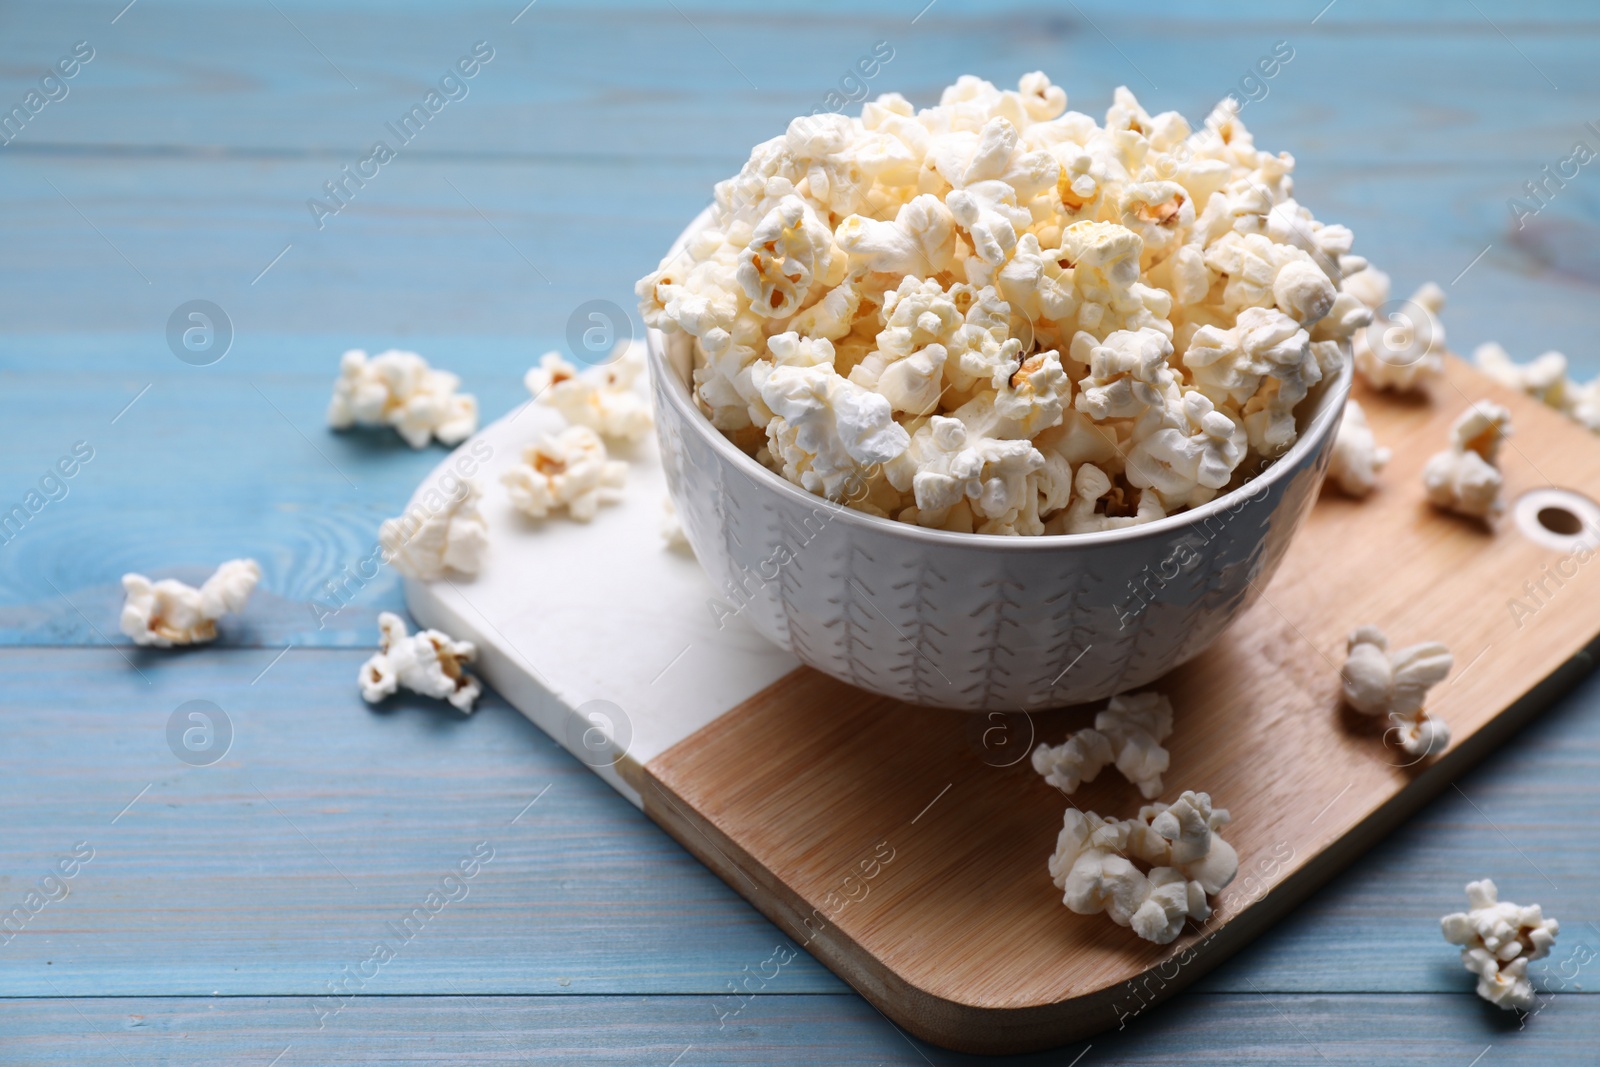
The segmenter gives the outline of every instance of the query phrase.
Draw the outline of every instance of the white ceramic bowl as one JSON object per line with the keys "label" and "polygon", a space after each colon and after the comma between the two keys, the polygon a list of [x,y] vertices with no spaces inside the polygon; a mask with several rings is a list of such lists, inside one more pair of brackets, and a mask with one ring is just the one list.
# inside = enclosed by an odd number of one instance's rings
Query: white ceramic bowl
{"label": "white ceramic bowl", "polygon": [[[691,337],[649,330],[647,344],[661,450],[670,492],[696,556],[725,602],[718,612],[736,613],[808,665],[858,687],[913,704],[978,711],[1033,710],[1091,701],[1144,685],[1205,650],[1266,585],[1320,488],[1350,384],[1351,368],[1318,386],[1302,407],[1299,439],[1285,455],[1246,485],[1203,506],[1148,524],[1105,533],[1028,537],[951,533],[872,516],[818,498],[757,463],[714,428],[690,396]],[[690,225],[673,250],[708,219],[709,211]]]}

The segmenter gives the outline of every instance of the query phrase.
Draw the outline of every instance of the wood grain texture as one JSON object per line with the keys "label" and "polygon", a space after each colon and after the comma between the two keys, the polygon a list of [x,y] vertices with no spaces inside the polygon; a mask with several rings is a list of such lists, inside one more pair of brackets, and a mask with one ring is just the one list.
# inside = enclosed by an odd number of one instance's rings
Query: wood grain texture
{"label": "wood grain texture", "polygon": [[[952,1067],[997,1062],[933,1047],[898,1032],[860,998],[833,995],[756,997],[732,1018],[726,1000],[712,997],[496,997],[444,994],[439,996],[363,998],[318,1030],[304,1002],[293,998],[101,998],[0,1001],[0,1067],[99,1067],[134,1063],[205,1067],[219,1063],[278,1064],[534,1064],[662,1067],[674,1063],[704,1067],[823,1063],[835,1067]],[[1506,1067],[1590,1067],[1600,1028],[1594,995],[1553,996],[1525,1033],[1468,993],[1407,995],[1196,995],[1169,1009],[1165,1026],[1139,1026],[1055,1051],[1001,1060],[1012,1067],[1064,1067],[1080,1055],[1082,1064],[1282,1067],[1285,1063],[1412,1067],[1417,1063],[1466,1066],[1476,1055]],[[1450,1027],[1448,1033],[1432,1033],[1429,1022]]]}
{"label": "wood grain texture", "polygon": [[[46,909],[0,952],[0,996],[317,995],[390,919],[416,903],[464,847],[488,837],[501,853],[468,900],[449,909],[372,990],[380,994],[449,992],[445,978],[470,994],[720,994],[779,946],[799,947],[526,720],[491,695],[471,720],[430,702],[406,699],[367,710],[351,682],[363,652],[295,649],[252,685],[275,652],[211,649],[139,661],[152,687],[110,649],[0,649],[0,721],[7,723],[0,788],[0,910],[9,910],[76,841],[90,840],[98,854],[68,899]],[[1541,718],[1365,857],[1201,984],[1207,992],[1457,992],[1471,984],[1437,930],[1437,916],[1459,907],[1463,882],[1492,873],[1512,899],[1538,901],[1564,922],[1559,963],[1569,944],[1600,952],[1600,909],[1591,890],[1596,836],[1572,815],[1600,808],[1600,676],[1592,676],[1579,694]],[[165,746],[165,722],[177,704],[197,697],[221,704],[238,728],[229,758],[210,769],[182,767]],[[802,950],[770,993],[839,992],[841,983]],[[1137,1024],[1179,1038],[1160,1012],[1147,1012]],[[964,789],[1004,773],[974,761]],[[513,826],[505,825],[548,783],[552,789]],[[112,823],[147,783],[152,789]]]}
{"label": "wood grain texture", "polygon": [[[808,669],[799,671],[646,764],[645,811],[893,1019],[934,1043],[977,1052],[1022,1052],[1092,1035],[1142,1013],[1242,946],[1509,736],[1592,667],[1600,619],[1593,610],[1600,574],[1584,557],[1543,546],[1500,521],[1492,528],[1429,508],[1420,497],[1420,468],[1470,400],[1487,397],[1511,406],[1517,435],[1502,458],[1508,500],[1552,482],[1600,499],[1600,455],[1583,429],[1452,359],[1428,403],[1362,392],[1374,432],[1397,453],[1379,491],[1362,503],[1330,494],[1317,504],[1269,587],[1211,650],[1156,684],[1179,710],[1165,798],[1190,788],[1206,791],[1235,817],[1225,836],[1238,849],[1243,882],[1220,897],[1215,915],[1167,947],[1142,943],[1104,918],[1072,915],[1043,870],[1059,826],[1062,799],[1021,759],[1032,738],[1016,742],[1018,763],[974,776],[988,755],[969,716],[933,712],[869,696]],[[1438,639],[1457,651],[1459,671],[1432,694],[1428,711],[1451,726],[1452,746],[1436,760],[1416,761],[1383,740],[1383,729],[1341,707],[1338,674],[1349,629],[1376,622],[1399,644]],[[1072,797],[1073,806],[1107,815],[1132,815],[1141,802],[1131,784],[1107,774]],[[1536,612],[1514,614],[1507,605],[1562,558],[1569,565]],[[1009,726],[1054,742],[1084,715],[1067,712]]]}
{"label": "wood grain texture", "polygon": [[[778,938],[771,926],[577,761],[492,694],[469,719],[440,703],[403,695],[369,708],[354,683],[366,650],[294,650],[273,666],[270,650],[202,649],[172,657],[135,652],[132,665],[111,649],[0,651],[0,720],[6,724],[0,767],[0,913],[14,909],[75,843],[86,842],[96,853],[69,891],[0,945],[0,995],[317,995],[357,963],[481,841],[496,852],[463,899],[453,901],[365,988],[367,993],[670,993],[719,991],[745,964],[764,960]],[[193,698],[213,701],[233,723],[233,744],[220,763],[187,767],[168,749],[167,724],[176,707]],[[781,992],[837,992],[842,985],[808,957],[786,967]]]}

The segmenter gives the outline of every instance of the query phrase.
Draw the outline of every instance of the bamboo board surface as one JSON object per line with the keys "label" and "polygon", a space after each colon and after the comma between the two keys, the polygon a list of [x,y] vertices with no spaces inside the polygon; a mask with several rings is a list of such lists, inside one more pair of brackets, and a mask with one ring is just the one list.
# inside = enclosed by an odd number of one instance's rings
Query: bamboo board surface
{"label": "bamboo board surface", "polygon": [[[515,574],[560,572],[571,551],[614,559],[639,537],[636,520],[505,535],[492,515],[489,568],[467,587],[408,584],[409,603],[419,619],[482,642],[488,680],[574,752],[595,693],[622,701],[633,740],[601,773],[784,930],[908,1030],[934,1043],[981,1053],[1029,1050],[1120,1027],[1242,946],[1498,743],[1588,666],[1588,647],[1600,630],[1598,569],[1569,558],[1559,586],[1548,569],[1573,553],[1524,536],[1508,513],[1490,526],[1433,510],[1421,500],[1420,471],[1469,402],[1486,396],[1512,408],[1516,433],[1501,455],[1508,502],[1551,484],[1600,498],[1600,455],[1586,431],[1452,359],[1428,402],[1357,390],[1378,438],[1396,455],[1365,502],[1325,491],[1269,585],[1214,649],[1157,683],[1178,709],[1163,800],[1190,788],[1207,792],[1235,818],[1224,835],[1240,852],[1240,876],[1215,900],[1216,914],[1169,946],[1149,945],[1102,917],[1067,912],[1045,870],[1067,801],[1032,771],[1026,751],[1090,722],[1092,708],[996,719],[911,707],[872,696],[767,652],[752,661],[748,635],[689,631],[704,610],[683,560],[634,553],[635,611],[671,634],[657,660],[686,633],[697,658],[692,673],[630,669],[606,645],[581,639],[560,650],[560,588],[530,611]],[[1419,763],[1385,740],[1383,728],[1340,707],[1338,675],[1347,631],[1366,622],[1382,626],[1397,645],[1440,639],[1456,653],[1456,670],[1430,697],[1429,712],[1450,724],[1454,739],[1443,756]],[[1071,798],[1082,810],[1126,818],[1144,801],[1111,770]],[[501,423],[485,431],[500,462],[533,430]],[[524,647],[539,647],[547,672],[530,688]],[[649,448],[634,457],[644,486],[657,486]],[[758,993],[764,980],[746,976],[744,990]],[[1538,604],[1523,586],[1544,581]]]}

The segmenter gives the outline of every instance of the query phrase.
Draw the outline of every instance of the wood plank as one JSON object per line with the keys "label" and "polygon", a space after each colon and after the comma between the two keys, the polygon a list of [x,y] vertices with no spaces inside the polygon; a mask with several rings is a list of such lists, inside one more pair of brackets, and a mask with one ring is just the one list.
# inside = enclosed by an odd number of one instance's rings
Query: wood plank
{"label": "wood plank", "polygon": [[[1297,55],[1254,111],[1269,131],[1319,131],[1294,150],[1327,159],[1433,158],[1472,163],[1491,153],[1541,159],[1566,147],[1597,84],[1587,56],[1600,26],[1571,9],[1542,4],[1481,16],[1469,7],[1410,4],[1392,13],[1339,5],[1311,24],[1321,5],[1256,5],[1242,13],[1215,5],[1178,11],[1152,4],[1011,4],[1003,8],[944,0],[913,24],[922,3],[764,9],[747,3],[605,7],[543,2],[516,23],[496,4],[448,8],[393,5],[377,20],[363,4],[301,7],[292,21],[259,0],[249,3],[151,5],[114,25],[90,3],[51,5],[7,31],[3,59],[19,89],[74,41],[90,36],[99,50],[66,99],[42,112],[18,141],[19,146],[209,146],[274,154],[309,152],[350,164],[474,41],[488,40],[497,52],[462,100],[448,105],[405,152],[415,153],[705,156],[733,159],[824,100],[850,66],[878,39],[891,42],[896,58],[874,84],[928,100],[962,71],[1007,81],[1035,67],[1057,73],[1080,109],[1103,111],[1113,86],[1128,83],[1155,105],[1202,117],[1276,40],[1291,40]],[[1518,110],[1509,101],[1520,94],[1539,97],[1540,108]],[[1350,76],[1348,56],[1360,52],[1361,77]],[[299,197],[310,196],[331,174],[322,174]]]}
{"label": "wood plank", "polygon": [[[731,997],[463,997],[446,995],[357,999],[319,1031],[306,1000],[295,998],[112,999],[0,1001],[0,1065],[22,1067],[243,1063],[292,1067],[325,1062],[353,1063],[594,1064],[681,1065],[828,1064],[843,1067],[939,1067],[998,1062],[930,1047],[898,1033],[862,999],[846,996],[763,995],[749,1000],[737,1016],[727,1017]],[[1418,1063],[1465,1066],[1476,1056],[1506,1066],[1590,1067],[1600,1028],[1593,995],[1553,996],[1525,1028],[1468,994],[1319,996],[1265,992],[1261,994],[1190,996],[1128,1030],[1054,1051],[1002,1061],[1019,1067],[1109,1064],[1260,1065],[1346,1063],[1375,1067],[1410,1067]]]}
{"label": "wood plank", "polygon": [[[0,717],[7,725],[0,757],[0,910],[8,910],[79,840],[91,840],[98,853],[67,899],[40,912],[23,935],[0,947],[0,995],[316,995],[400,912],[416,905],[463,849],[488,836],[499,852],[469,899],[451,908],[384,975],[377,993],[482,993],[719,994],[781,945],[798,951],[772,992],[837,992],[838,980],[608,788],[492,694],[469,721],[428,702],[407,700],[370,712],[351,681],[364,652],[296,649],[252,685],[275,652],[214,649],[141,661],[149,687],[110,649],[0,649]],[[1428,808],[1200,985],[1210,992],[1456,992],[1469,987],[1452,950],[1437,934],[1437,916],[1459,907],[1462,884],[1492,875],[1512,899],[1541,902],[1564,923],[1556,962],[1576,945],[1600,952],[1593,850],[1574,846],[1573,812],[1600,808],[1600,681],[1600,675],[1521,734]],[[196,697],[224,706],[238,727],[234,751],[214,768],[185,768],[165,748],[165,722],[177,704]],[[512,828],[504,825],[548,782],[552,790]],[[978,765],[965,788],[982,788],[995,771]],[[306,837],[361,888],[351,891]],[[153,788],[113,825],[109,822],[148,783]],[[274,813],[252,782],[284,812]]]}
{"label": "wood plank", "polygon": [[[398,696],[375,710],[362,703],[355,681],[365,650],[293,650],[271,668],[272,651],[206,649],[179,655],[134,654],[132,667],[113,650],[0,650],[0,719],[7,727],[0,749],[0,911],[10,911],[81,840],[96,853],[62,899],[47,906],[0,949],[0,995],[107,994],[316,994],[357,964],[482,841],[496,851],[463,899],[449,903],[368,989],[374,993],[503,992],[715,992],[769,955],[778,938],[772,927],[608,787],[492,694],[469,719],[438,702]],[[186,766],[168,749],[167,724],[176,708],[193,698],[216,702],[232,722],[235,737],[226,757],[210,767]],[[808,956],[785,967],[783,992],[839,991],[843,986]]]}
{"label": "wood plank", "polygon": [[[1590,607],[1600,587],[1600,571],[1577,569],[1532,618],[1517,619],[1505,606],[1563,554],[1500,524],[1495,531],[1429,509],[1417,488],[1421,466],[1469,399],[1486,396],[1512,407],[1518,434],[1502,459],[1509,500],[1556,477],[1558,483],[1600,498],[1600,456],[1586,432],[1452,359],[1430,405],[1363,393],[1376,434],[1397,451],[1378,492],[1363,503],[1329,495],[1314,509],[1262,598],[1205,655],[1161,680],[1179,713],[1165,795],[1201,788],[1235,815],[1227,834],[1250,881],[1218,899],[1216,915],[1168,947],[1144,944],[1102,918],[1068,914],[1043,870],[1061,819],[1062,801],[1023,761],[987,774],[966,715],[915,708],[862,693],[811,670],[798,671],[645,764],[644,809],[713,869],[890,1016],[921,1037],[967,1051],[1020,1052],[1095,1034],[1177,990],[1258,935],[1589,671],[1600,621]],[[1455,737],[1445,755],[1421,765],[1382,747],[1377,731],[1340,706],[1338,675],[1346,632],[1365,622],[1379,622],[1397,641],[1440,640],[1456,650],[1462,668],[1430,701],[1430,713],[1449,724]],[[1072,798],[1074,806],[1106,814],[1133,813],[1141,802],[1130,784],[1104,776]],[[1082,714],[1035,716],[1041,740],[1062,736]],[[850,874],[863,894],[852,907],[840,887]]]}

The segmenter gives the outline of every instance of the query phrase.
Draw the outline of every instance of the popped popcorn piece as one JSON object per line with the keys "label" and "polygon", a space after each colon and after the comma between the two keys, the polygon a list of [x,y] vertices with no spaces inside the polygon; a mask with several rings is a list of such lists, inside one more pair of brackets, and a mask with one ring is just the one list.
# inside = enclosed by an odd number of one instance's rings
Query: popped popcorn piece
{"label": "popped popcorn piece", "polygon": [[1461,947],[1461,960],[1468,971],[1478,975],[1477,995],[1503,1009],[1527,1011],[1534,1005],[1534,993],[1527,975],[1527,964],[1548,955],[1560,930],[1558,921],[1544,918],[1539,905],[1524,907],[1499,900],[1497,887],[1491,879],[1467,883],[1466,890],[1470,911],[1448,914],[1441,919],[1441,931],[1448,942]]}
{"label": "popped popcorn piece", "polygon": [[[1024,520],[1023,513],[1035,500],[1027,477],[1044,466],[1046,460],[1027,440],[1000,440],[971,432],[960,417],[934,416],[914,435],[903,456],[907,462],[890,468],[886,475],[900,489],[909,481],[917,511],[915,521],[921,525],[940,528],[978,528],[980,532],[1002,532],[995,527],[1011,525]],[[1038,522],[1036,515],[1028,514],[1025,521]],[[915,470],[908,480],[906,466]],[[962,511],[952,519],[958,506]]]}
{"label": "popped popcorn piece", "polygon": [[832,259],[833,234],[817,219],[814,210],[797,196],[788,195],[772,208],[755,227],[736,271],[735,278],[749,300],[751,313],[770,318],[786,318],[804,303],[814,281],[825,275]]}
{"label": "popped popcorn piece", "polygon": [[125,574],[122,579],[125,601],[120,617],[120,630],[139,646],[168,647],[210,642],[217,636],[216,622],[224,614],[241,612],[261,576],[260,565],[251,558],[226,561],[197,589],[175,579],[151,580],[137,573]]}
{"label": "popped popcorn piece", "polygon": [[1526,364],[1516,363],[1501,345],[1489,341],[1475,349],[1474,359],[1478,366],[1501,383],[1532,396],[1548,406],[1565,414],[1594,432],[1600,432],[1600,376],[1583,385],[1567,377],[1567,358],[1559,351],[1548,351]]}
{"label": "popped popcorn piece", "polygon": [[348,350],[341,357],[340,372],[327,413],[327,423],[334,429],[346,429],[352,426],[392,426],[413,449],[423,448],[434,438],[449,446],[460,442],[476,431],[478,415],[475,396],[456,392],[461,380],[456,375],[430,367],[425,359],[412,352],[389,350],[369,359],[364,350]]}
{"label": "popped popcorn piece", "polygon": [[625,482],[627,470],[626,462],[609,460],[606,448],[599,435],[587,425],[573,425],[555,435],[545,435],[524,449],[520,463],[501,473],[501,479],[515,508],[530,516],[541,519],[564,507],[571,519],[586,522],[593,518],[602,504],[616,502],[621,496],[617,491]]}
{"label": "popped popcorn piece", "polygon": [[[1297,414],[1315,384],[1340,371],[1387,293],[1387,280],[1353,250],[1350,230],[1319,221],[1293,197],[1292,157],[1260,151],[1229,100],[1194,130],[1176,113],[1149,114],[1127,88],[1118,88],[1103,124],[1066,109],[1066,95],[1041,73],[1030,73],[1011,91],[964,76],[921,111],[895,93],[864,103],[860,117],[804,116],[753,150],[738,174],[718,184],[710,223],[636,286],[647,325],[692,338],[692,392],[714,426],[760,462],[809,491],[835,497],[845,478],[864,478],[869,491],[849,495],[859,510],[946,530],[1025,535],[1102,531],[1153,520],[1212,499],[1294,444]],[[955,419],[967,435],[957,444],[955,427],[927,430],[932,418]]]}
{"label": "popped popcorn piece", "polygon": [[951,270],[956,260],[956,220],[950,208],[936,196],[923,193],[900,207],[891,223],[853,215],[841,221],[834,236],[835,243],[851,257],[852,266],[876,273],[900,274],[909,277],[923,277]]}
{"label": "popped popcorn piece", "polygon": [[1427,691],[1444,679],[1453,667],[1453,655],[1439,642],[1424,642],[1390,652],[1386,636],[1377,626],[1365,625],[1351,632],[1347,640],[1347,658],[1340,675],[1345,702],[1357,711],[1370,716],[1387,715],[1399,734],[1401,747],[1411,755],[1423,757],[1441,752],[1449,743],[1450,731],[1442,721],[1428,717],[1424,709]]}
{"label": "popped popcorn piece", "polygon": [[1204,324],[1194,334],[1183,356],[1183,364],[1192,374],[1196,387],[1215,404],[1240,407],[1256,395],[1265,377],[1280,368],[1297,368],[1305,357],[1310,338],[1295,319],[1274,308],[1249,307],[1240,312],[1234,326],[1225,330]]}
{"label": "popped popcorn piece", "polygon": [[775,414],[767,429],[769,448],[786,476],[809,491],[838,500],[850,475],[870,474],[870,468],[890,462],[906,450],[910,439],[908,432],[893,420],[889,401],[839,375],[830,364],[810,366],[775,366],[760,384],[761,398]]}
{"label": "popped popcorn piece", "polygon": [[1131,515],[1114,515],[1110,510],[1123,504],[1123,489],[1113,484],[1111,478],[1095,464],[1084,462],[1073,476],[1073,496],[1068,506],[1050,520],[1045,530],[1052,533],[1081,533],[1120,529],[1164,518],[1166,513],[1158,495],[1152,491],[1140,491],[1135,513]]}
{"label": "popped popcorn piece", "polygon": [[403,515],[384,521],[379,528],[379,540],[386,558],[403,576],[426,581],[436,580],[449,569],[470,576],[479,571],[488,542],[487,526],[476,505],[482,493],[474,482],[462,480],[454,494],[446,498],[433,490]]}
{"label": "popped popcorn piece", "polygon": [[1126,927],[1149,894],[1148,879],[1125,855],[1130,832],[1129,824],[1068,807],[1048,868],[1054,884],[1063,891],[1063,903],[1075,913],[1088,915],[1108,911],[1115,922]]}
{"label": "popped popcorn piece", "polygon": [[1244,419],[1237,421],[1218,409],[1200,392],[1188,392],[1175,410],[1170,404],[1161,427],[1139,440],[1127,455],[1125,476],[1130,485],[1143,489],[1154,489],[1167,513],[1212,499],[1230,480],[1234,470],[1248,453],[1249,441]]}
{"label": "popped popcorn piece", "polygon": [[409,637],[406,623],[396,614],[385,612],[379,615],[380,638],[378,651],[363,664],[359,678],[363,698],[369,703],[377,703],[402,687],[425,696],[446,700],[463,713],[470,714],[481,690],[476,678],[464,671],[463,666],[476,660],[476,649],[473,643],[455,640],[438,630],[424,629]]}
{"label": "popped popcorn piece", "polygon": [[1106,708],[1097,714],[1094,727],[1078,730],[1057,747],[1041,743],[1032,754],[1032,766],[1048,783],[1070,795],[1084,782],[1092,782],[1104,767],[1113,763],[1126,779],[1136,785],[1147,800],[1161,794],[1162,776],[1169,766],[1169,753],[1160,745],[1172,732],[1173,707],[1164,695],[1151,691],[1113,695]]}
{"label": "popped popcorn piece", "polygon": [[[1441,374],[1446,346],[1444,329],[1439,317],[1446,301],[1444,291],[1434,283],[1427,282],[1399,307],[1386,314],[1378,313],[1367,327],[1356,332],[1352,338],[1356,370],[1375,388],[1406,392],[1422,389]],[[1361,273],[1373,275],[1369,286],[1362,286],[1363,298],[1381,293],[1383,299],[1371,306],[1376,313],[1388,295],[1388,276],[1370,269]]]}
{"label": "popped popcorn piece", "polygon": [[[1209,796],[1186,791],[1175,804],[1144,807],[1138,820],[1110,820],[1069,807],[1047,868],[1055,885],[1063,891],[1063,903],[1076,914],[1108,914],[1113,921],[1149,941],[1164,945],[1176,939],[1189,919],[1204,920],[1212,915],[1207,896],[1223,889],[1237,873],[1237,854],[1215,831],[1229,821],[1226,810],[1212,810]],[[1134,861],[1148,865],[1146,873]]]}
{"label": "popped popcorn piece", "polygon": [[608,361],[584,374],[554,351],[542,355],[539,366],[529,370],[524,378],[524,384],[534,398],[560,412],[569,424],[588,427],[604,437],[627,442],[638,442],[648,435],[654,424],[648,401],[637,391],[635,383],[644,368],[644,350],[642,342],[628,342],[619,345]]}
{"label": "popped popcorn piece", "polygon": [[1094,343],[1092,336],[1084,332],[1074,336],[1073,355],[1088,364],[1088,372],[1078,384],[1074,406],[1097,421],[1112,419],[1144,420],[1153,413],[1158,420],[1168,397],[1177,385],[1176,375],[1167,362],[1173,350],[1170,339],[1156,329],[1145,328],[1137,331],[1119,330],[1108,335],[1103,342]]}
{"label": "popped popcorn piece", "polygon": [[1390,448],[1378,446],[1363,409],[1357,401],[1350,399],[1346,404],[1332,449],[1327,477],[1348,495],[1360,498],[1368,495],[1375,488],[1377,475],[1393,456]]}
{"label": "popped popcorn piece", "polygon": [[1133,833],[1130,840],[1135,853],[1147,863],[1173,867],[1186,878],[1199,884],[1205,893],[1214,895],[1232,881],[1238,870],[1238,852],[1217,833],[1232,821],[1228,809],[1214,808],[1209,794],[1186,791],[1170,805],[1158,803],[1141,808],[1137,821],[1148,829],[1148,833]]}
{"label": "popped popcorn piece", "polygon": [[1565,391],[1567,402],[1566,412],[1569,416],[1592,431],[1600,434],[1600,376],[1583,385],[1570,384]]}
{"label": "popped popcorn piece", "polygon": [[1515,362],[1501,344],[1488,342],[1474,349],[1474,362],[1491,377],[1510,388],[1522,392],[1559,411],[1566,408],[1566,391],[1570,384],[1567,378],[1567,360],[1563,353],[1550,350],[1525,365]]}
{"label": "popped popcorn piece", "polygon": [[690,548],[681,518],[671,497],[667,495],[662,498],[663,512],[659,529],[663,540],[668,548]]}
{"label": "popped popcorn piece", "polygon": [[1424,489],[1428,500],[1436,506],[1472,517],[1487,519],[1499,514],[1505,509],[1501,494],[1504,479],[1495,465],[1503,440],[1512,433],[1510,412],[1503,406],[1481,399],[1466,410],[1452,425],[1450,446],[1430,458],[1423,470]]}

